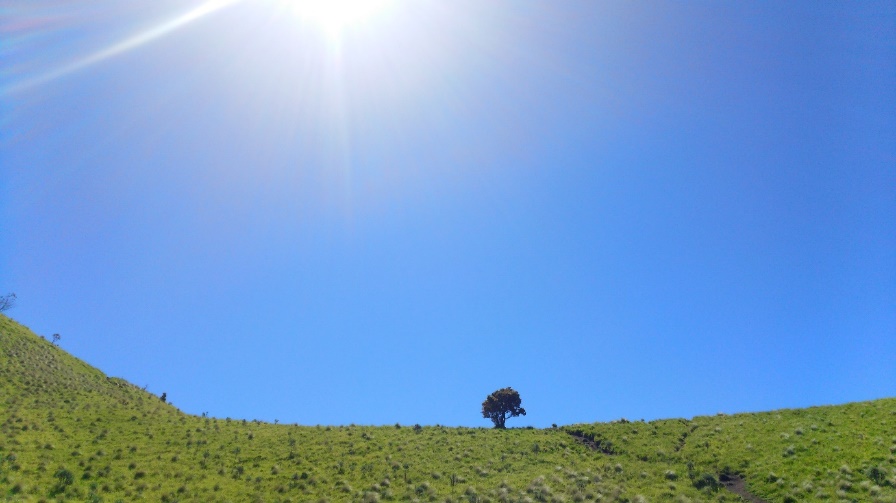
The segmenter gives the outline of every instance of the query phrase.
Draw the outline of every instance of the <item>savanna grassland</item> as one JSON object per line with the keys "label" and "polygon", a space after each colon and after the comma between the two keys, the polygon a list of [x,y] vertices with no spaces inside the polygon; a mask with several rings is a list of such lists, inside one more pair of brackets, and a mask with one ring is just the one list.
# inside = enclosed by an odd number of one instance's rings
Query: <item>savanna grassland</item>
{"label": "savanna grassland", "polygon": [[896,399],[775,412],[654,421],[583,424],[546,429],[495,429],[430,426],[300,426],[188,415],[124,380],[109,377],[0,314],[0,501],[298,502],[303,501],[575,502],[588,501],[742,501],[741,497],[724,489],[722,481],[742,478],[751,493],[767,501],[896,501]]}

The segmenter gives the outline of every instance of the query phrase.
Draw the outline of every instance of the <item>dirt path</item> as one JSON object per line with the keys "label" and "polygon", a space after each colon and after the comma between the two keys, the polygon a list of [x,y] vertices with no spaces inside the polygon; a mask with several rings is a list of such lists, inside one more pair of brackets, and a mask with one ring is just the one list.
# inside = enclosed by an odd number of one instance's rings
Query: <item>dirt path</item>
{"label": "dirt path", "polygon": [[695,431],[699,426],[695,425],[688,430],[682,433],[679,439],[679,441],[675,448],[675,452],[679,452],[685,445],[687,439],[690,434]]}
{"label": "dirt path", "polygon": [[[723,486],[729,491],[738,495],[746,501],[750,503],[769,503],[751,493],[746,488],[745,480],[740,475],[728,475],[722,474],[719,479]],[[608,455],[614,455],[616,454],[609,445],[602,445],[601,439],[596,441],[579,433],[567,431],[576,441],[595,451],[601,452]],[[682,449],[687,438],[690,432],[685,432],[680,439],[679,444],[676,448],[676,452]]]}
{"label": "dirt path", "polygon": [[740,496],[746,501],[752,503],[767,503],[766,501],[750,493],[746,488],[744,479],[737,475],[721,475],[720,480],[726,489]]}

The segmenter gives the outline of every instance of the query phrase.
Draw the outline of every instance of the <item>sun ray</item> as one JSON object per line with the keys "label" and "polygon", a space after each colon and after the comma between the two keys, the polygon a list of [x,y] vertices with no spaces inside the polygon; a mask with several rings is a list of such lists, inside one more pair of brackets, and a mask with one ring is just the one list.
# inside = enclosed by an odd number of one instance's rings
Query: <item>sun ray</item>
{"label": "sun ray", "polygon": [[11,85],[2,90],[2,94],[13,94],[60,78],[136,48],[170,33],[214,12],[244,0],[208,0],[200,5],[168,21],[109,46],[64,65]]}

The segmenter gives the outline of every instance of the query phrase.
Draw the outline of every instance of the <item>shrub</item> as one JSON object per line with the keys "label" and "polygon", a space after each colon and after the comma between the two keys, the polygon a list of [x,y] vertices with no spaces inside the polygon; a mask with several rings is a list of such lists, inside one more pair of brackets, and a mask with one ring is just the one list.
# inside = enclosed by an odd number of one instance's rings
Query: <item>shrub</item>
{"label": "shrub", "polygon": [[6,295],[0,296],[0,312],[6,311],[14,306],[17,298],[15,293],[10,293]]}
{"label": "shrub", "polygon": [[872,466],[866,470],[866,474],[874,483],[878,485],[882,485],[886,484],[887,472],[883,469],[877,466]]}
{"label": "shrub", "polygon": [[74,481],[74,474],[70,471],[64,468],[60,468],[54,475],[58,482],[52,492],[57,494],[65,491]]}
{"label": "shrub", "polygon": [[710,488],[714,490],[720,487],[720,483],[713,474],[705,473],[693,481],[693,485],[698,489]]}

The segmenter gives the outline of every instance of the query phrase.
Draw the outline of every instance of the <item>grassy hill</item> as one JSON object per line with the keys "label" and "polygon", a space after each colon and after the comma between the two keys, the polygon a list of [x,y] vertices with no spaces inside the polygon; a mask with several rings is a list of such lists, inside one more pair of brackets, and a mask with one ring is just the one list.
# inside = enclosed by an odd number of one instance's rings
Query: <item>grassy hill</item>
{"label": "grassy hill", "polygon": [[720,485],[721,480],[743,478],[749,491],[767,501],[896,501],[896,399],[796,410],[656,421],[583,424],[541,430],[390,426],[306,427],[187,415],[126,381],[105,375],[0,314],[0,501],[193,501],[206,502],[367,501],[513,502],[650,501],[743,501]]}

